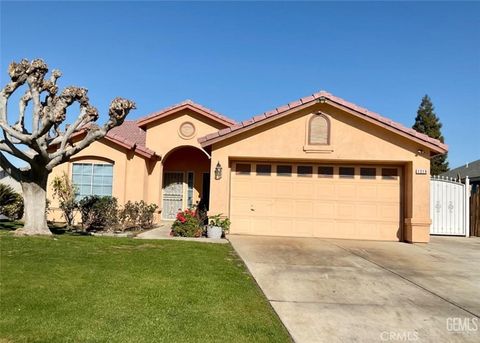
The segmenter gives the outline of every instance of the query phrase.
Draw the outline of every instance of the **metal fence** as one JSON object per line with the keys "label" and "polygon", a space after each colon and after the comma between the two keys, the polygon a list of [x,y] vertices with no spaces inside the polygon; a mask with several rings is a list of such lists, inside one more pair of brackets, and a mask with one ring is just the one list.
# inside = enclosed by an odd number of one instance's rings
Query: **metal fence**
{"label": "metal fence", "polygon": [[467,177],[465,185],[451,178],[441,177],[436,176],[431,178],[430,191],[430,211],[432,222],[430,229],[430,234],[435,235],[444,235],[469,236],[469,203],[469,181]]}

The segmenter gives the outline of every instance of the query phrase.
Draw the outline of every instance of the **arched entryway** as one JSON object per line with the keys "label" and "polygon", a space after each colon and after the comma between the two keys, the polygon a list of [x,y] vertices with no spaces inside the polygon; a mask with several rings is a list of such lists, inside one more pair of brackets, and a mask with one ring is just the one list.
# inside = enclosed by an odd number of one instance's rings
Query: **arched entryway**
{"label": "arched entryway", "polygon": [[206,152],[192,146],[182,146],[173,150],[166,155],[163,161],[162,204],[162,219],[167,220],[174,220],[178,211],[198,204],[200,200],[208,207],[210,186],[210,159]]}

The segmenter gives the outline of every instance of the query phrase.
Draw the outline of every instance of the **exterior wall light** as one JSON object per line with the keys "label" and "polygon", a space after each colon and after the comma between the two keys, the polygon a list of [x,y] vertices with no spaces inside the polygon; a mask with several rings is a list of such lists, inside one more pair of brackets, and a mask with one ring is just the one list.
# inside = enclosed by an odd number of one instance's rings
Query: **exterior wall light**
{"label": "exterior wall light", "polygon": [[220,180],[222,177],[222,167],[218,161],[217,164],[215,168],[215,178],[216,180]]}
{"label": "exterior wall light", "polygon": [[318,98],[318,102],[321,104],[322,104],[326,103],[326,99],[327,100],[324,96],[322,96]]}

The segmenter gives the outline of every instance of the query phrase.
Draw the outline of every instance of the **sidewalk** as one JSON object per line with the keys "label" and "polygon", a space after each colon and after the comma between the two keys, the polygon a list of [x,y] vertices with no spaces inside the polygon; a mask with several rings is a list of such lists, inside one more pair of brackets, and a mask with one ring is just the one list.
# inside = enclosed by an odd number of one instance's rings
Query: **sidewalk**
{"label": "sidewalk", "polygon": [[190,241],[204,243],[214,243],[225,244],[229,241],[225,239],[216,239],[201,237],[203,238],[183,237],[176,237],[170,236],[172,222],[161,222],[159,227],[140,234],[135,237],[137,239],[144,239],[175,240]]}

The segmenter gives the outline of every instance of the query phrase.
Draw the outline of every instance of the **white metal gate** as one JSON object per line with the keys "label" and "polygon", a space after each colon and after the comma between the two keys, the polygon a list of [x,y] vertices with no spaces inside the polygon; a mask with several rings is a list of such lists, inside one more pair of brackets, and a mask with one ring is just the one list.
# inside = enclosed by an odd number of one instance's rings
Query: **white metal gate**
{"label": "white metal gate", "polygon": [[184,172],[165,172],[164,176],[163,199],[163,206],[162,215],[163,219],[168,220],[174,220],[178,212],[182,210],[183,204],[183,198]]}
{"label": "white metal gate", "polygon": [[430,211],[432,223],[430,229],[430,234],[439,235],[447,235],[468,236],[469,203],[468,181],[464,184],[451,179],[440,177],[432,177],[430,184]]}

